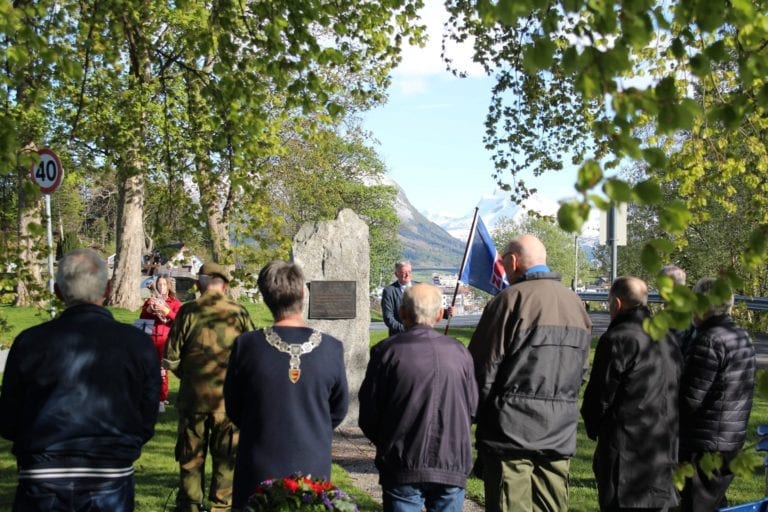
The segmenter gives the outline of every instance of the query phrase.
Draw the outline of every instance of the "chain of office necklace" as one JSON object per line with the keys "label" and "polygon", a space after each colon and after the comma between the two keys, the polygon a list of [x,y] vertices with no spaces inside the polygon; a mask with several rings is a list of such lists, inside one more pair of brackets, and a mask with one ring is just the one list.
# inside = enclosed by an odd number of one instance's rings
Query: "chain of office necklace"
{"label": "chain of office necklace", "polygon": [[313,330],[307,342],[299,344],[291,344],[284,342],[280,336],[270,327],[264,330],[266,341],[272,346],[279,351],[289,354],[290,358],[289,367],[289,380],[295,384],[299,379],[301,374],[300,363],[300,356],[311,352],[322,342],[322,337],[319,331]]}

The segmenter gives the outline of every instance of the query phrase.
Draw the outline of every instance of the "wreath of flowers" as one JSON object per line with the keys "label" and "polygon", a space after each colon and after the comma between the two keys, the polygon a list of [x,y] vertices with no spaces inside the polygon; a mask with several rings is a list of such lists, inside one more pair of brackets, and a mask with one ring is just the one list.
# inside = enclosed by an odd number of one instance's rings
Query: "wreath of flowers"
{"label": "wreath of flowers", "polygon": [[261,483],[249,498],[245,510],[247,512],[274,512],[305,511],[324,512],[328,511],[341,512],[358,512],[358,508],[354,499],[327,480],[315,479],[298,473],[284,478],[267,480]]}

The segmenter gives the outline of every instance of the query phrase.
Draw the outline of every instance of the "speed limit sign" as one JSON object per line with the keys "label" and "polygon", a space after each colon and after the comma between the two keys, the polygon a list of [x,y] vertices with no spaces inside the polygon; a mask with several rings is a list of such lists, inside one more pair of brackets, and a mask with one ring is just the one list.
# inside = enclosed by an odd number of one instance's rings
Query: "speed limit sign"
{"label": "speed limit sign", "polygon": [[38,162],[33,164],[30,169],[32,178],[39,186],[42,193],[49,194],[56,191],[59,187],[61,183],[63,172],[61,163],[55,152],[46,148],[37,151],[40,157]]}

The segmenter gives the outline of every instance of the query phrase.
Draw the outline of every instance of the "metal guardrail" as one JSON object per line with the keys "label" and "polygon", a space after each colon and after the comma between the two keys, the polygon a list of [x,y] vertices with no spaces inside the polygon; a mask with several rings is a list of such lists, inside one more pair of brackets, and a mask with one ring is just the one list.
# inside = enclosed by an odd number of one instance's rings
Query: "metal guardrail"
{"label": "metal guardrail", "polygon": [[[768,298],[747,296],[743,295],[735,295],[734,298],[736,303],[746,303],[747,310],[762,312],[768,311]],[[583,301],[604,302],[608,301],[608,292],[576,292]],[[663,300],[658,293],[650,293],[648,297],[648,303],[663,303]]]}

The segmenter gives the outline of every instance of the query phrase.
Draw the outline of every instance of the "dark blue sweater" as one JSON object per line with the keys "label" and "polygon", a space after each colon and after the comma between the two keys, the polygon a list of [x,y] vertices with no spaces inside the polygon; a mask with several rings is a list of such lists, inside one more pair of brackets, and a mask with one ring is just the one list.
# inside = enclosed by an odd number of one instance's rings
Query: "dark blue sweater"
{"label": "dark blue sweater", "polygon": [[[320,478],[330,478],[332,431],[345,417],[348,406],[348,392],[342,343],[334,337],[323,334],[321,342],[312,352],[300,356],[300,378],[293,384],[289,379],[289,354],[278,351],[266,341],[263,329],[239,335],[233,346],[224,386],[225,404],[228,417],[241,429],[235,467],[233,507],[242,508],[259,483],[267,479],[284,477],[296,472]],[[274,327],[275,332],[288,344],[305,343],[313,330],[303,327]]]}

